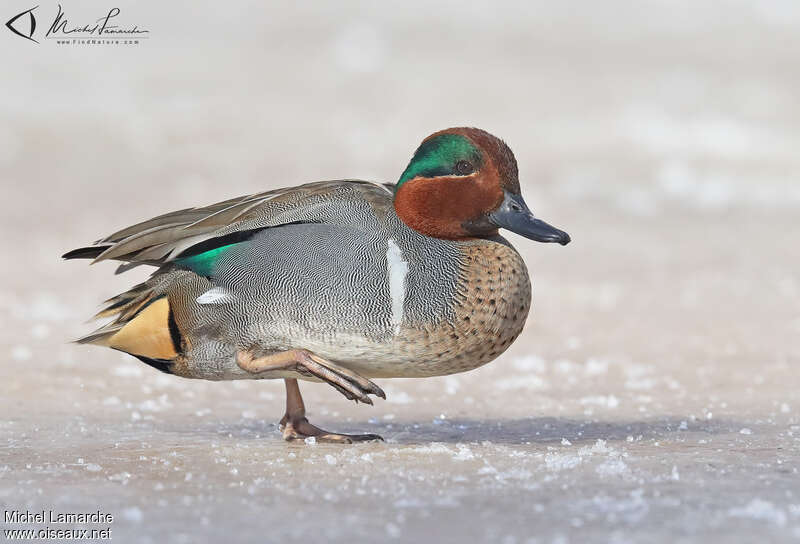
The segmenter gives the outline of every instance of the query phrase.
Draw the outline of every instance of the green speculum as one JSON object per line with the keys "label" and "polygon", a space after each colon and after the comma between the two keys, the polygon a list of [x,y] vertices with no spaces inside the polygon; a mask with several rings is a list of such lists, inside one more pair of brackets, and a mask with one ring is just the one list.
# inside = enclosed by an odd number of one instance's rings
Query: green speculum
{"label": "green speculum", "polygon": [[209,276],[213,275],[215,267],[221,258],[230,250],[242,242],[238,242],[218,247],[192,256],[176,259],[175,263],[191,270],[201,276]]}

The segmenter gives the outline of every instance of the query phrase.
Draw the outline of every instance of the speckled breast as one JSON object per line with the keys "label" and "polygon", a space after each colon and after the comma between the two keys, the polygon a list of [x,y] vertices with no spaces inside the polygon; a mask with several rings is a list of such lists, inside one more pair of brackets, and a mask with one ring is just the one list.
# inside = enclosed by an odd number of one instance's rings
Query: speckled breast
{"label": "speckled breast", "polygon": [[394,376],[419,377],[451,374],[470,370],[492,361],[507,349],[522,331],[531,305],[531,285],[525,263],[515,249],[503,239],[491,240],[477,240],[460,243],[460,270],[453,307],[453,317],[432,326],[420,327],[404,327],[394,341],[394,349],[407,355],[405,362],[393,368],[372,368],[369,373],[376,377],[390,377]]}

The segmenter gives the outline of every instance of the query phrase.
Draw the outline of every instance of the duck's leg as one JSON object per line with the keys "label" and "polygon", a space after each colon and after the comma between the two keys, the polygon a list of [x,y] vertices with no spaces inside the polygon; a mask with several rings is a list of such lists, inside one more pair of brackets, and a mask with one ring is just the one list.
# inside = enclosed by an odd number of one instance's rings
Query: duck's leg
{"label": "duck's leg", "polygon": [[[261,357],[255,357],[250,351],[240,351],[237,355],[237,364],[243,369],[252,373],[279,370],[290,370],[318,378],[330,384],[349,399],[373,404],[367,394],[373,394],[385,399],[385,394],[379,387],[369,380],[345,368],[326,360],[307,350],[297,349]],[[296,379],[285,379],[287,395],[286,404],[286,413],[280,423],[284,438],[288,441],[314,437],[321,442],[350,443],[354,442],[382,440],[380,436],[373,434],[351,435],[331,433],[310,424],[305,416],[305,408]]]}
{"label": "duck's leg", "polygon": [[344,395],[349,400],[359,401],[372,405],[372,401],[367,395],[372,394],[385,399],[385,393],[374,383],[350,370],[329,361],[305,349],[295,349],[256,358],[250,351],[238,351],[237,356],[237,363],[240,368],[254,374],[270,371],[289,370],[308,376],[313,376],[331,385]]}
{"label": "duck's leg", "polygon": [[319,428],[309,422],[305,415],[305,406],[296,379],[285,379],[286,391],[286,412],[280,422],[280,426],[284,439],[288,441],[303,440],[313,436],[318,442],[347,443],[370,441],[379,441],[384,440],[377,434],[361,434],[353,435],[332,433]]}

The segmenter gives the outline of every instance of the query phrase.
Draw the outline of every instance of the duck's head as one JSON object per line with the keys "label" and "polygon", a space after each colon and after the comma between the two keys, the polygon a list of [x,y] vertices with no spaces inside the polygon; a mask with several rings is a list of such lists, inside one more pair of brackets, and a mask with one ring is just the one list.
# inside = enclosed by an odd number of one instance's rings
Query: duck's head
{"label": "duck's head", "polygon": [[564,245],[571,241],[568,234],[535,217],[521,196],[516,160],[510,148],[501,140],[482,130],[474,128],[451,128],[434,133],[423,140],[396,185],[394,203],[397,214],[410,228],[429,236],[447,239],[494,236],[501,227],[530,239],[542,242],[557,242]]}

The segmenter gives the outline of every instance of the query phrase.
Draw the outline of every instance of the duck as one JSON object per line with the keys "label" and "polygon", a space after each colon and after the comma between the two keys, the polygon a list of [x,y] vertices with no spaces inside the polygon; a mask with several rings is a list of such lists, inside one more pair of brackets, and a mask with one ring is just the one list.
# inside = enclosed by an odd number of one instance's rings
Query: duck
{"label": "duck", "polygon": [[64,253],[63,258],[119,261],[117,274],[145,264],[156,268],[149,279],[108,300],[94,318],[111,320],[75,342],[108,347],[131,355],[159,371],[181,377],[210,380],[284,379],[287,406],[278,426],[285,440],[343,443],[383,440],[376,434],[346,434],[327,431],[309,422],[297,380],[327,383],[348,399],[372,405],[372,397],[387,398],[373,379],[440,376],[472,370],[494,360],[507,349],[523,330],[531,305],[531,282],[523,258],[499,232],[502,228],[537,242],[568,244],[571,236],[534,216],[521,195],[517,161],[507,143],[480,128],[456,127],[435,132],[421,142],[396,184],[351,179],[313,182],[167,213],[110,234],[92,244]]}

